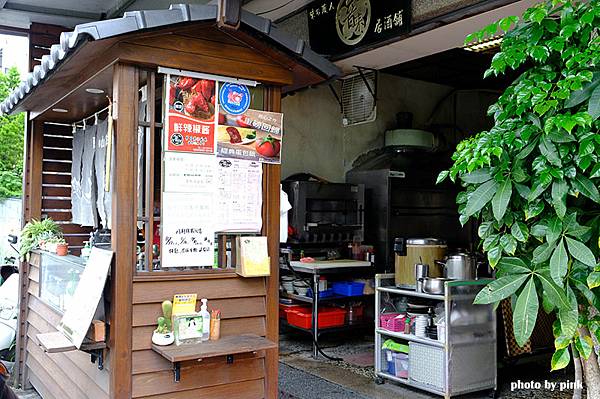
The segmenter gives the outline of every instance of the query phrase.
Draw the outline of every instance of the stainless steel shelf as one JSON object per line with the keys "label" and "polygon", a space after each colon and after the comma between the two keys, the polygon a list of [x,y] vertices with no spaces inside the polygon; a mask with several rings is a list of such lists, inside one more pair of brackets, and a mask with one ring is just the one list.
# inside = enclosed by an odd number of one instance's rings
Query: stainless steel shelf
{"label": "stainless steel shelf", "polygon": [[[347,296],[336,295],[323,298],[324,297],[319,297],[319,302],[347,301],[358,300],[370,298],[374,296],[374,294],[368,294],[370,295]],[[284,292],[280,292],[280,298],[286,298],[308,303],[313,303],[312,297],[298,295],[296,294],[291,294]]]}
{"label": "stainless steel shelf", "polygon": [[438,347],[444,347],[444,343],[440,341],[434,340],[429,338],[419,337],[412,334],[408,334],[386,330],[381,328],[376,329],[376,333],[379,334],[397,338],[402,339],[407,341],[411,341],[433,346]]}
{"label": "stainless steel shelf", "polygon": [[376,374],[380,377],[402,384],[416,388],[433,393],[444,396],[444,391],[431,386],[426,385],[417,383],[408,379],[398,377],[381,371]]}
{"label": "stainless steel shelf", "polygon": [[377,287],[376,289],[381,292],[385,292],[392,293],[400,295],[415,297],[444,301],[444,295],[437,295],[425,293],[418,292],[410,290],[403,289],[392,287]]}

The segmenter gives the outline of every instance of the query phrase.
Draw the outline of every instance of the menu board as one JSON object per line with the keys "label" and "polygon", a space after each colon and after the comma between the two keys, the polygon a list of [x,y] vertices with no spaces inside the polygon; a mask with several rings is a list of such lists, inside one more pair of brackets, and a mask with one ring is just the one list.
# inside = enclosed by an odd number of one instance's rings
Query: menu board
{"label": "menu board", "polygon": [[183,193],[175,192],[163,192],[162,199],[162,208],[161,227],[162,231],[161,244],[161,251],[162,255],[161,264],[162,268],[177,267],[193,267],[212,266],[214,262],[215,231],[214,226],[214,193],[208,192]]}
{"label": "menu board", "polygon": [[80,348],[92,321],[102,295],[113,255],[112,251],[105,250],[93,247],[85,268],[81,274],[80,279],[69,305],[64,314],[58,326],[58,330],[64,334],[78,348]]}
{"label": "menu board", "polygon": [[216,183],[216,168],[217,160],[214,155],[203,155],[192,153],[170,152],[164,152],[164,191],[169,192],[200,192],[213,191]]}
{"label": "menu board", "polygon": [[220,159],[217,168],[217,221],[216,230],[234,232],[260,232],[262,227],[262,166],[259,162],[237,159]]}
{"label": "menu board", "polygon": [[166,120],[165,149],[169,151],[176,151],[214,154],[215,150],[215,133],[216,119],[215,96],[217,88],[217,82],[209,79],[199,79],[186,76],[179,76],[166,74]]}

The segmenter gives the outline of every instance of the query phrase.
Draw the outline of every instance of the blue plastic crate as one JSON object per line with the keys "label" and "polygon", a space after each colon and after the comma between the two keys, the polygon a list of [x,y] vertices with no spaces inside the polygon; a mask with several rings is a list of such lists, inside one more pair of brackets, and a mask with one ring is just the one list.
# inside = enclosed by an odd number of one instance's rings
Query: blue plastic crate
{"label": "blue plastic crate", "polygon": [[[324,291],[319,291],[319,298],[326,298],[330,297],[334,295],[334,293],[332,289],[328,289]],[[311,297],[312,297],[313,293],[311,288],[309,288],[306,296]]]}
{"label": "blue plastic crate", "polygon": [[363,294],[365,283],[359,282],[334,282],[332,285],[333,293],[338,295],[345,296],[359,296]]}

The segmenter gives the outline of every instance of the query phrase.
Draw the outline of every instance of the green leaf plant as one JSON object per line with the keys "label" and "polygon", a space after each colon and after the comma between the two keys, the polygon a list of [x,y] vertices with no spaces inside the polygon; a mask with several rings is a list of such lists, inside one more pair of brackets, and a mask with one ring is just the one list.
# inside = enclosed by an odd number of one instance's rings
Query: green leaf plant
{"label": "green leaf plant", "polygon": [[[526,10],[522,16],[505,18],[468,36],[466,42],[477,41],[504,31],[500,51],[496,53],[485,76],[504,75],[509,69],[522,72],[489,109],[489,113],[494,119],[493,127],[459,143],[452,158],[453,166],[440,174],[438,181],[450,179],[461,184],[464,190],[458,197],[461,224],[473,218],[481,223],[478,230],[482,248],[498,277],[480,292],[475,301],[482,304],[497,303],[506,298],[512,298],[514,334],[519,345],[524,345],[531,336],[540,309],[556,316],[555,328],[556,350],[549,367],[553,370],[565,368],[572,360],[583,362],[588,398],[600,398],[600,371],[591,340],[600,338],[600,266],[598,260],[600,253],[600,67],[600,0],[574,1],[548,0]],[[578,351],[571,357],[569,350]]]}

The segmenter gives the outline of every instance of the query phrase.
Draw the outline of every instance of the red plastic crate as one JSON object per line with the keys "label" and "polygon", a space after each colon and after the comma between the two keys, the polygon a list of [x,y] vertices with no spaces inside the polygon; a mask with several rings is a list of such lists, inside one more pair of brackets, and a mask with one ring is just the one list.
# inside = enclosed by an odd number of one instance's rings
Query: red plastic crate
{"label": "red plastic crate", "polygon": [[310,307],[309,309],[306,305],[298,304],[287,304],[279,303],[279,314],[280,318],[287,318],[286,310],[305,310],[309,312],[310,312]]}
{"label": "red plastic crate", "polygon": [[[343,326],[345,322],[346,312],[344,309],[336,308],[323,308],[319,310],[318,319],[318,325],[319,329]],[[288,323],[297,327],[308,329],[312,328],[312,316],[310,308],[303,310],[287,310],[287,319]]]}

